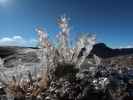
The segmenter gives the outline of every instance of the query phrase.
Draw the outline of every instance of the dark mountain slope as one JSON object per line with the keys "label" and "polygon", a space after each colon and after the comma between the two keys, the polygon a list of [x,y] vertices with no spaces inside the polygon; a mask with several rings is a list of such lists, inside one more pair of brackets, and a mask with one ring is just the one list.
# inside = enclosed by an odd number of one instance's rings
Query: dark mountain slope
{"label": "dark mountain slope", "polygon": [[114,49],[110,48],[103,43],[99,43],[93,46],[95,47],[93,48],[90,55],[96,54],[98,56],[102,58],[108,58],[117,56],[121,56],[133,54],[133,48],[128,48],[118,49]]}
{"label": "dark mountain slope", "polygon": [[[99,44],[95,44],[90,54],[91,57],[94,53],[95,54],[100,57],[103,58],[108,58],[118,56],[128,55],[133,54],[133,48],[127,48],[123,49],[125,48],[121,49],[113,49],[107,46],[103,43],[97,43]],[[0,57],[4,58],[8,56],[13,55],[17,53],[21,53],[19,52],[23,51],[23,49],[37,49],[39,48],[24,47],[14,47],[6,46],[8,47],[4,46],[6,47],[0,47]]]}

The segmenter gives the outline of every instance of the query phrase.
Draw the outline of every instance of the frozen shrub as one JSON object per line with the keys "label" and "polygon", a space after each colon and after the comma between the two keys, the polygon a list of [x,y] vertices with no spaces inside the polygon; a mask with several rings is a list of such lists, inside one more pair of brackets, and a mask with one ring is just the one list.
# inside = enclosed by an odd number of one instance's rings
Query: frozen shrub
{"label": "frozen shrub", "polygon": [[[42,91],[43,91],[49,88],[49,83],[50,83],[54,80],[58,79],[61,80],[61,78],[65,76],[65,79],[68,79],[68,81],[72,80],[72,81],[76,80],[76,73],[79,71],[76,69],[80,69],[82,65],[91,51],[93,47],[93,46],[96,42],[96,38],[95,35],[86,35],[79,38],[75,45],[76,46],[70,47],[69,44],[69,33],[70,29],[68,21],[68,18],[64,16],[62,16],[57,20],[60,30],[61,28],[61,30],[58,35],[58,41],[59,47],[55,47],[55,45],[51,45],[54,43],[51,43],[48,37],[48,33],[41,27],[36,28],[36,31],[38,35],[39,47],[40,48],[38,54],[39,54],[40,62],[39,66],[37,67],[33,66],[30,71],[26,68],[25,68],[24,64],[21,63],[21,59],[18,61],[19,65],[12,74],[10,79],[6,78],[8,79],[6,81],[2,79],[0,80],[6,87],[7,93],[10,95],[19,99],[21,98],[32,97],[39,97],[42,95]],[[85,48],[85,49],[82,56],[79,56],[83,48]],[[9,72],[6,74],[10,74],[10,70]],[[5,76],[6,76],[4,73],[2,74]],[[75,98],[71,96],[70,98]],[[14,68],[11,69],[14,70]],[[73,79],[72,77],[73,75]]]}

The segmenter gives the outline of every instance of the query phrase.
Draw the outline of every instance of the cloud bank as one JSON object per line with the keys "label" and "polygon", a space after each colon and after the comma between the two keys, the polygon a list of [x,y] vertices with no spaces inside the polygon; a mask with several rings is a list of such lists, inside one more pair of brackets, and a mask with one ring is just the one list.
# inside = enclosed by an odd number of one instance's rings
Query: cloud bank
{"label": "cloud bank", "polygon": [[133,48],[133,45],[128,45],[126,46],[122,46],[118,47],[121,49],[124,48]]}
{"label": "cloud bank", "polygon": [[25,40],[27,39],[25,39],[21,36],[14,36],[12,37],[6,37],[0,38],[0,46],[21,46],[28,47],[32,47],[36,46],[37,42],[37,40],[33,39]]}

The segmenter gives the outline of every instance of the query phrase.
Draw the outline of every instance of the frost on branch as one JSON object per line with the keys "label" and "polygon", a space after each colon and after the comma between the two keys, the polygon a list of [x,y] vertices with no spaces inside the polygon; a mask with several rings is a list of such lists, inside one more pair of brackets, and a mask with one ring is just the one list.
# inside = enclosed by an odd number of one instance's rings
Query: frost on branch
{"label": "frost on branch", "polygon": [[43,48],[48,48],[50,46],[50,42],[48,40],[48,35],[46,31],[41,27],[38,27],[38,29],[37,27],[35,31],[37,32],[38,36],[39,43],[42,49]]}
{"label": "frost on branch", "polygon": [[[93,47],[96,42],[96,36],[91,34],[92,35],[88,34],[90,35],[86,35],[79,37],[78,41],[76,43],[75,51],[76,55],[75,53],[76,57],[75,55],[74,59],[77,64],[77,67],[80,68],[80,67],[84,62],[86,58],[90,53]],[[80,53],[83,48],[84,48],[83,56],[80,58],[78,58],[78,57]]]}
{"label": "frost on branch", "polygon": [[[40,60],[40,61],[39,65],[35,67],[33,65],[30,71],[24,70],[26,69],[24,64],[20,63],[19,64],[19,69],[17,66],[15,73],[11,76],[10,80],[5,82],[6,81],[1,80],[7,87],[7,89],[11,92],[7,92],[9,93],[15,97],[15,96],[20,95],[20,97],[26,96],[29,95],[30,97],[35,96],[40,96],[43,90],[44,91],[46,89],[50,89],[49,85],[52,84],[53,81],[57,81],[65,77],[64,80],[68,80],[74,81],[76,78],[77,69],[81,69],[82,64],[84,64],[84,63],[92,49],[94,44],[96,43],[96,39],[95,35],[89,35],[81,36],[73,47],[69,47],[69,33],[70,29],[69,24],[69,19],[64,16],[62,16],[58,18],[57,22],[60,29],[60,31],[58,35],[58,41],[59,47],[55,47],[54,45],[51,45],[55,43],[51,43],[48,37],[48,33],[41,27],[36,28],[36,31],[38,35],[38,39],[40,46],[37,53],[38,53]],[[16,73],[19,74],[20,74],[21,71],[21,75],[16,75]],[[27,79],[23,77],[27,75]],[[81,53],[82,51],[82,55],[80,55]],[[24,93],[22,92],[23,90],[24,92]],[[30,92],[30,93],[28,92],[29,90]]]}
{"label": "frost on branch", "polygon": [[59,17],[57,21],[60,29],[61,29],[61,30],[58,35],[59,42],[60,44],[60,48],[63,49],[67,48],[68,47],[68,43],[69,39],[68,41],[69,37],[69,33],[70,29],[69,27],[68,18],[64,17],[66,16],[62,16],[60,17]]}

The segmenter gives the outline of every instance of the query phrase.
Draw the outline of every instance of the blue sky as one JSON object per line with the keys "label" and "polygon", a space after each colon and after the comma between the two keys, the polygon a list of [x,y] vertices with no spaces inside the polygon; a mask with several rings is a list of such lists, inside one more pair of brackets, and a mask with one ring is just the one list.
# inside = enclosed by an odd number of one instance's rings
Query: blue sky
{"label": "blue sky", "polygon": [[[133,1],[131,0],[0,0],[0,45],[9,44],[15,44],[16,40],[15,40],[17,36],[18,41],[20,40],[24,42],[23,45],[30,45],[31,47],[34,43],[37,36],[35,32],[35,28],[39,25],[45,27],[47,32],[48,32],[51,39],[54,39],[55,35],[57,34],[59,30],[57,25],[56,22],[57,17],[64,14],[71,18],[71,23],[70,21],[71,27],[71,39],[74,39],[77,35],[78,33],[83,32],[95,32],[97,36],[97,41],[106,43],[108,46],[115,47],[129,47],[133,45],[133,5]],[[18,45],[22,45],[21,43],[16,44]],[[5,41],[8,40],[8,42]]]}

